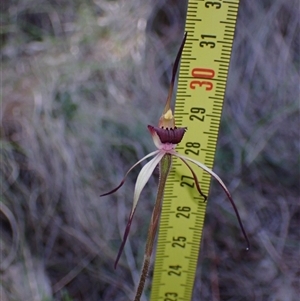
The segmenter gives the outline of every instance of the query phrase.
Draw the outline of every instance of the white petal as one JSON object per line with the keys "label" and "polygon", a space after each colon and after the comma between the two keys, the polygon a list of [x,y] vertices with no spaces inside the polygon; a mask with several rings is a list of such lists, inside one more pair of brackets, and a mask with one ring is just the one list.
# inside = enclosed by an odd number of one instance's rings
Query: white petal
{"label": "white petal", "polygon": [[192,162],[207,172],[215,178],[219,183],[224,190],[233,208],[237,218],[242,231],[244,236],[247,243],[246,251],[250,250],[250,245],[248,237],[243,225],[242,221],[236,206],[230,193],[226,186],[218,175],[216,174],[209,168],[202,163],[199,162],[193,159],[181,155],[174,151],[168,153],[179,158],[184,161],[186,160]]}
{"label": "white petal", "polygon": [[241,229],[247,243],[246,251],[247,249],[247,252],[250,248],[250,243],[243,225],[239,214],[236,206],[231,195],[226,186],[221,179],[221,178],[205,165],[202,163],[188,157],[181,155],[174,151],[170,152],[169,153],[179,158],[184,161],[186,160],[191,162],[195,164],[204,170],[215,178],[219,183],[225,192],[228,198],[232,205],[236,215]]}
{"label": "white petal", "polygon": [[137,205],[140,195],[142,191],[149,179],[157,165],[161,160],[165,154],[166,153],[160,151],[157,155],[146,164],[141,170],[136,181],[134,195],[133,205],[130,216],[132,216],[133,213]]}
{"label": "white petal", "polygon": [[159,153],[159,150],[157,150],[155,151],[150,153],[141,159],[132,166],[126,173],[120,184],[116,187],[110,191],[106,193],[100,195],[100,197],[102,197],[111,194],[115,192],[120,188],[122,187],[125,182],[126,179],[128,175],[131,171],[134,168],[139,164],[146,159]]}
{"label": "white petal", "polygon": [[[131,170],[136,166],[146,159],[159,153],[159,150],[155,150],[157,151],[154,151],[145,156],[133,165],[130,170]],[[129,172],[128,170],[127,174]]]}
{"label": "white petal", "polygon": [[209,168],[204,164],[188,157],[181,155],[174,151],[174,153],[172,150],[171,154],[182,159],[182,160],[186,160],[191,162],[195,164],[214,177],[219,183],[225,191],[225,192],[229,194],[229,192],[226,186],[219,176],[215,173]]}

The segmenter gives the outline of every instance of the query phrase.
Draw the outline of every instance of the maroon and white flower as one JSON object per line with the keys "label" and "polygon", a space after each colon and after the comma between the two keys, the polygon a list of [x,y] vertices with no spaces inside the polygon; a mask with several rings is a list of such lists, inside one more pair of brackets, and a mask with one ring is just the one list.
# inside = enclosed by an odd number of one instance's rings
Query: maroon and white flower
{"label": "maroon and white flower", "polygon": [[128,222],[125,231],[120,249],[116,259],[115,266],[117,265],[119,259],[125,244],[130,228],[131,224],[141,193],[156,167],[163,158],[167,154],[180,159],[189,169],[193,177],[197,189],[200,195],[203,195],[204,201],[208,198],[202,193],[197,176],[190,164],[191,163],[201,168],[215,178],[223,189],[228,197],[232,205],[237,217],[240,226],[247,243],[247,249],[249,249],[249,242],[238,212],[231,195],[226,186],[219,176],[204,164],[186,156],[180,154],[175,150],[176,146],[180,143],[187,129],[188,128],[182,127],[176,128],[175,121],[170,105],[176,73],[180,57],[184,44],[186,36],[185,37],[182,44],[174,64],[172,78],[166,103],[162,116],[159,120],[158,127],[148,125],[148,129],[152,137],[157,150],[150,153],[134,164],[127,172],[119,185],[110,191],[101,195],[104,196],[111,194],[115,192],[122,187],[129,173],[138,165],[145,160],[152,157],[152,158],[149,162],[145,164],[138,175],[135,186],[133,199],[133,203]]}

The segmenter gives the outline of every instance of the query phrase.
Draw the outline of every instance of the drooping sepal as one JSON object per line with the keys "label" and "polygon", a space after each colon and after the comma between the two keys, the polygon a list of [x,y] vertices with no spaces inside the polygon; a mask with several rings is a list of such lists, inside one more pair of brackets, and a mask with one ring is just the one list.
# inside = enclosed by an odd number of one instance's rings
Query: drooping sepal
{"label": "drooping sepal", "polygon": [[250,248],[250,243],[248,237],[244,228],[238,211],[234,201],[228,189],[220,177],[204,164],[186,156],[181,155],[172,149],[169,153],[174,156],[177,157],[183,161],[189,168],[192,172],[197,188],[200,194],[206,198],[199,190],[200,187],[197,186],[197,177],[187,163],[187,161],[191,162],[203,169],[206,172],[216,179],[226,194],[235,212],[239,224],[247,244],[246,250],[248,251]]}
{"label": "drooping sepal", "polygon": [[119,185],[110,191],[106,193],[101,194],[100,197],[106,196],[112,194],[121,188],[125,182],[126,179],[128,175],[131,171],[133,169],[142,162],[146,159],[153,156],[158,154],[159,152],[159,150],[155,150],[157,151],[152,152],[145,156],[140,160],[133,165],[127,172]]}

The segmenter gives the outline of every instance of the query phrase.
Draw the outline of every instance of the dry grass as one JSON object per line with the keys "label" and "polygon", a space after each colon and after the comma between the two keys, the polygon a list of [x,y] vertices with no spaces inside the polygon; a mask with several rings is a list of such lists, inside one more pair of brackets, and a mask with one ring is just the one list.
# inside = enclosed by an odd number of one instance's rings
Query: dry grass
{"label": "dry grass", "polygon": [[[132,175],[120,192],[109,198],[99,200],[99,194],[115,184],[132,163],[154,148],[145,128],[148,123],[155,123],[164,101],[172,62],[183,33],[186,1],[150,1],[134,0],[54,1],[16,1],[2,3],[1,39],[2,67],[1,142],[1,201],[0,206],[1,234],[0,295],[1,301],[95,300],[130,300],[139,276],[147,229],[154,198],[156,179],[146,188],[147,202],[140,202],[128,243],[118,269],[113,270],[113,264],[130,208],[136,173]],[[245,0],[241,2],[215,168],[228,184],[234,196],[252,243],[252,250],[246,254],[241,251],[243,243],[235,217],[223,194],[216,185],[212,186],[193,300],[231,300],[294,301],[299,293],[299,221],[300,217],[299,118],[299,2],[295,0]],[[147,288],[145,300],[150,293]]]}

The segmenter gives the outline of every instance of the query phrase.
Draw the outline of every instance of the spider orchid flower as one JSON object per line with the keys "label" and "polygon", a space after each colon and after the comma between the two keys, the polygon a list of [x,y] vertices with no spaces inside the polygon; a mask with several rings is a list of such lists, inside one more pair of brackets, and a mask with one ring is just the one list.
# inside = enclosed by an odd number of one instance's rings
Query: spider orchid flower
{"label": "spider orchid flower", "polygon": [[175,120],[170,106],[177,69],[185,42],[187,34],[185,34],[173,66],[172,78],[165,107],[161,116],[157,127],[148,124],[148,129],[152,137],[157,150],[150,153],[137,162],[128,170],[120,184],[112,190],[100,196],[105,196],[113,193],[123,186],[128,175],[135,167],[145,160],[152,157],[150,161],[143,166],[137,178],[135,186],[132,207],[119,251],[115,263],[115,269],[117,265],[125,245],[129,232],[134,214],[142,191],[156,167],[160,165],[160,176],[157,196],[150,224],[146,246],[144,262],[140,282],[135,300],[139,300],[143,289],[150,261],[155,235],[157,229],[165,184],[171,167],[172,157],[177,157],[188,167],[193,177],[197,189],[200,195],[202,195],[205,202],[207,198],[202,192],[197,177],[190,164],[191,163],[201,168],[215,178],[221,186],[230,200],[235,212],[242,231],[247,243],[247,251],[249,248],[249,242],[236,207],[232,198],[227,188],[219,176],[216,174],[204,164],[186,156],[180,154],[175,150],[176,146],[180,143],[187,129],[183,127],[176,128]]}

